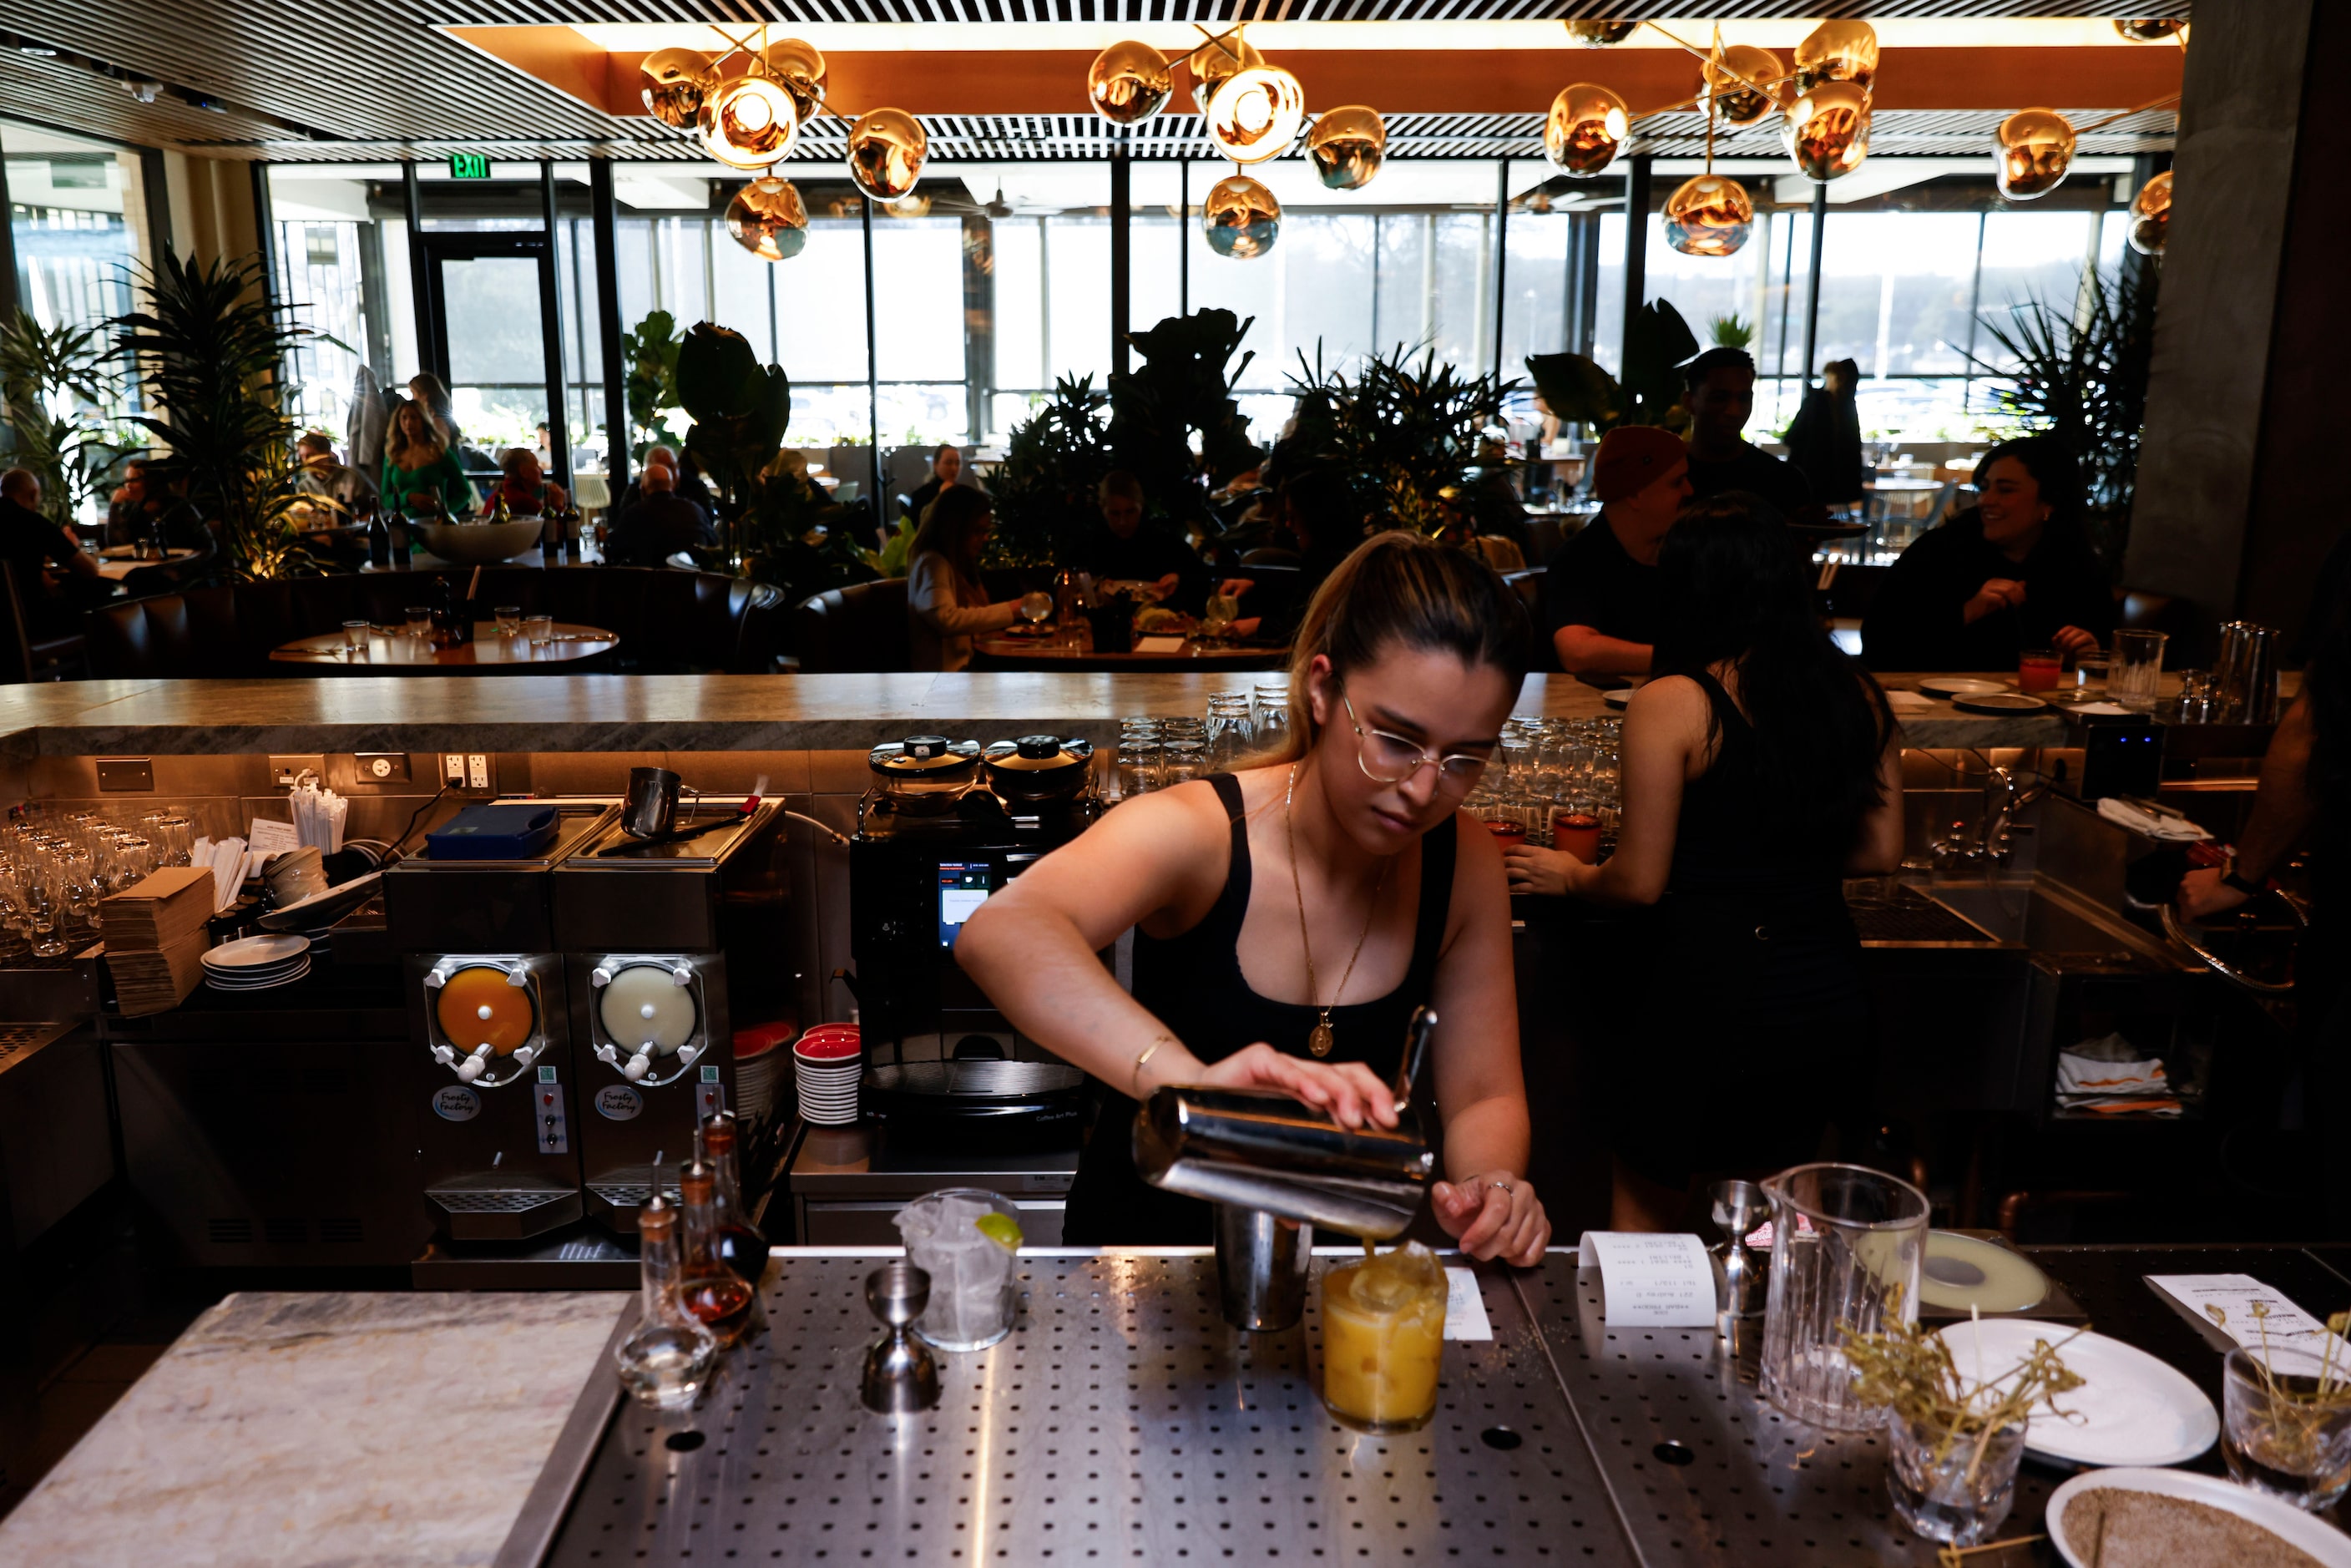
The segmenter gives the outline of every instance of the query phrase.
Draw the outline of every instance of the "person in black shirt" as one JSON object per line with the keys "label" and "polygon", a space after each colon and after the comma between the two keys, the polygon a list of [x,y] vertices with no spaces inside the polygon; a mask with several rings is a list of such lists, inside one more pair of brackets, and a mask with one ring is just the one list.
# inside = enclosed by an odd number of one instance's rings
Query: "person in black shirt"
{"label": "person in black shirt", "polygon": [[1718,347],[1698,355],[1686,365],[1684,406],[1692,418],[1687,439],[1691,494],[1699,498],[1733,491],[1758,496],[1770,504],[1783,521],[1803,521],[1813,510],[1813,494],[1802,472],[1744,441],[1741,433],[1752,412],[1756,375],[1752,358],[1739,349]]}
{"label": "person in black shirt", "polygon": [[919,527],[928,507],[943,490],[959,483],[964,468],[964,460],[960,448],[952,444],[943,444],[935,451],[931,476],[908,496],[906,515]]}
{"label": "person in black shirt", "polygon": [[1681,505],[1690,497],[1689,461],[1680,441],[1666,429],[1644,426],[1621,426],[1605,434],[1593,465],[1593,491],[1603,503],[1603,513],[1560,546],[1547,563],[1543,592],[1546,623],[1562,669],[1573,674],[1610,677],[1648,674],[1662,611],[1655,562]]}
{"label": "person in black shirt", "polygon": [[664,566],[670,555],[695,546],[715,546],[716,538],[705,512],[676,492],[677,477],[673,470],[660,464],[644,468],[639,482],[642,487],[639,498],[622,514],[608,533],[603,558],[611,565]]}
{"label": "person in black shirt", "polygon": [[2086,539],[2080,524],[2082,486],[2074,455],[2053,436],[2028,436],[1988,451],[1976,468],[1979,504],[1917,538],[1891,568],[1865,615],[1862,629],[1865,657],[1873,670],[1937,672],[2014,670],[2022,651],[2043,647],[2077,654],[2099,648],[2116,626],[2116,606],[2107,572]]}
{"label": "person in black shirt", "polygon": [[1206,600],[1210,583],[1209,569],[1195,551],[1170,530],[1145,525],[1142,483],[1130,472],[1116,469],[1104,476],[1097,490],[1102,522],[1081,542],[1075,565],[1092,574],[1095,580],[1136,580],[1157,586],[1167,607],[1197,614]]}
{"label": "person in black shirt", "polygon": [[1823,385],[1807,392],[1783,438],[1791,464],[1804,476],[1815,500],[1825,506],[1845,506],[1864,499],[1864,460],[1856,400],[1858,367],[1851,358],[1832,361],[1823,369]]}
{"label": "person in black shirt", "polygon": [[[37,475],[18,466],[0,475],[0,558],[8,561],[29,633],[41,636],[69,632],[83,609],[111,595],[114,588],[100,576],[96,561],[85,553],[66,528],[40,512],[41,488]],[[53,584],[47,568],[57,568],[60,580]]]}

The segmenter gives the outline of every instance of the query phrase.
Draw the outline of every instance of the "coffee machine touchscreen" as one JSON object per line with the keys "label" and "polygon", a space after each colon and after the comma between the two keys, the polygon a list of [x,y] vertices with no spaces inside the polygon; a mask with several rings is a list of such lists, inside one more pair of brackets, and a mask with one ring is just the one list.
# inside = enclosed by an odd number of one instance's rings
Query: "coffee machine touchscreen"
{"label": "coffee machine touchscreen", "polygon": [[939,940],[942,947],[952,947],[965,922],[988,896],[993,869],[986,862],[946,862],[939,864]]}

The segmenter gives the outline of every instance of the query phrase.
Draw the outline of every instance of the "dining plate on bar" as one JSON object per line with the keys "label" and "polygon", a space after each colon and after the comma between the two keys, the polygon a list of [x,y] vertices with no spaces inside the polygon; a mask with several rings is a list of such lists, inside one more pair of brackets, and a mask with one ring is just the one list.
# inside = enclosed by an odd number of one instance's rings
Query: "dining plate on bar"
{"label": "dining plate on bar", "polygon": [[208,970],[229,971],[277,968],[308,953],[309,944],[306,937],[297,936],[270,936],[237,939],[210,949],[202,955],[203,967]]}
{"label": "dining plate on bar", "polygon": [[[2351,1539],[2321,1519],[2305,1513],[2288,1502],[2221,1478],[2163,1469],[2125,1468],[2088,1471],[2073,1477],[2057,1488],[2047,1502],[2043,1523],[2053,1545],[2073,1568],[2115,1568],[2114,1557],[2099,1550],[2105,1532],[2096,1542],[2077,1540],[2067,1529],[2065,1513],[2080,1494],[2102,1490],[2147,1493],[2200,1505],[2248,1522],[2328,1568],[2351,1568]],[[2167,1554],[2166,1563],[2179,1561]]]}
{"label": "dining plate on bar", "polygon": [[1967,712],[1996,716],[2046,711],[2050,705],[2039,697],[2018,693],[2001,692],[1982,695],[1962,695],[1951,698],[1953,707]]}
{"label": "dining plate on bar", "polygon": [[1977,678],[1932,676],[1922,678],[1917,684],[1917,690],[1931,696],[1951,698],[1968,695],[1986,695],[2009,692],[2012,689],[2001,682]]}
{"label": "dining plate on bar", "polygon": [[2040,1406],[2027,1421],[2026,1451],[2038,1457],[2082,1466],[2163,1466],[2182,1463],[2205,1452],[2219,1436],[2220,1417],[2210,1400],[2184,1375],[2151,1354],[2111,1337],[2029,1320],[1997,1318],[1952,1324],[1939,1331],[1965,1385],[1972,1387],[1980,1377],[1998,1380],[2029,1357],[2036,1342],[2048,1343],[2068,1368],[2085,1379],[2083,1385],[2057,1397],[2059,1416]]}

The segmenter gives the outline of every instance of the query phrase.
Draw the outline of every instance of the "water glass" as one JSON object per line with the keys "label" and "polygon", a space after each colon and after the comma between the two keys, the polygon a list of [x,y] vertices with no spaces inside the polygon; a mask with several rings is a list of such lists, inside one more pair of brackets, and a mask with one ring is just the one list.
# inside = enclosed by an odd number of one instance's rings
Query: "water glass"
{"label": "water glass", "polygon": [[1834,1430],[1868,1430],[1884,1422],[1884,1408],[1865,1405],[1855,1392],[1844,1333],[1878,1333],[1896,1322],[1915,1323],[1929,1203],[1922,1192],[1897,1178],[1856,1166],[1824,1163],[1794,1166],[1761,1183],[1772,1204],[1773,1237],[1759,1387],[1769,1403],[1802,1423]]}
{"label": "water glass", "polygon": [[2150,713],[2155,706],[2167,634],[2149,631],[2122,630],[2115,632],[2107,685],[2109,697],[2128,711]]}
{"label": "water glass", "polygon": [[412,639],[422,640],[429,639],[432,629],[430,607],[414,605],[404,608],[403,634]]}
{"label": "water glass", "polygon": [[1018,612],[1021,618],[1032,626],[1040,624],[1052,614],[1055,607],[1053,596],[1041,591],[1031,591],[1022,596],[1018,604]]}
{"label": "water glass", "polygon": [[1214,769],[1210,763],[1207,744],[1197,739],[1166,741],[1162,747],[1161,787],[1170,788],[1181,783],[1207,777]]}
{"label": "water glass", "polygon": [[345,620],[341,624],[343,646],[348,654],[357,654],[364,652],[368,647],[371,627],[368,620]]}
{"label": "water glass", "polygon": [[519,633],[523,623],[521,608],[517,606],[495,606],[494,616],[497,635],[502,639],[512,639]]}
{"label": "water glass", "polygon": [[1206,725],[1209,759],[1214,769],[1229,769],[1236,760],[1254,748],[1250,700],[1245,694],[1229,693],[1212,695],[1208,699]]}
{"label": "water glass", "polygon": [[[2224,1364],[2223,1451],[2231,1476],[2240,1483],[2314,1512],[2330,1507],[2351,1489],[2351,1406],[2343,1402],[2342,1389],[2346,1369],[2339,1364],[2330,1367],[2299,1350],[2273,1349],[2266,1354],[2267,1381],[2257,1352],[2241,1347],[2230,1351]],[[2335,1397],[2324,1406],[2314,1402],[2324,1375]]]}
{"label": "water glass", "polygon": [[1010,1332],[1016,1309],[1018,1255],[978,1228],[976,1222],[989,1214],[1004,1216],[1019,1225],[1019,1207],[998,1194],[976,1187],[935,1190],[907,1205],[893,1220],[904,1238],[908,1260],[930,1274],[932,1291],[914,1332],[934,1348],[953,1352],[978,1350],[999,1342]]}
{"label": "water glass", "polygon": [[2102,652],[2081,655],[2076,662],[2077,685],[2084,690],[2103,691],[2107,685],[2108,661],[2105,653]]}
{"label": "water glass", "polygon": [[1912,1420],[1897,1415],[1891,1416],[1887,1488],[1897,1516],[1919,1535],[1957,1547],[1973,1546],[1990,1538],[2011,1513],[2020,1461],[2024,1448],[2025,1428],[2021,1422],[1988,1435],[1980,1432],[1956,1435],[1931,1422]]}
{"label": "water glass", "polygon": [[1160,788],[1161,760],[1160,747],[1155,739],[1147,742],[1123,738],[1116,753],[1114,773],[1117,798],[1123,801]]}
{"label": "water glass", "polygon": [[537,614],[524,617],[522,625],[530,646],[537,648],[551,645],[553,639],[553,621],[550,615]]}

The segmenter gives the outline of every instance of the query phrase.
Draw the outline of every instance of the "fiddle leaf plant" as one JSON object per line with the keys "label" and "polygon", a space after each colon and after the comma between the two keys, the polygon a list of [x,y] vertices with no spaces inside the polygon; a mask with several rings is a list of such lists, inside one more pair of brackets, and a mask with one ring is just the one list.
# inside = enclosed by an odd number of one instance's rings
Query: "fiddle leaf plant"
{"label": "fiddle leaf plant", "polygon": [[791,401],[789,381],[778,365],[760,365],[747,338],[727,329],[702,321],[690,329],[679,351],[676,375],[679,402],[695,421],[685,435],[684,447],[719,494],[727,520],[731,523],[749,500],[761,476],[775,460],[789,423]]}
{"label": "fiddle leaf plant", "polygon": [[1669,301],[1659,299],[1640,307],[1627,329],[1623,378],[1614,376],[1589,357],[1571,352],[1529,356],[1525,362],[1545,407],[1562,423],[1583,424],[1596,435],[1620,424],[1657,426],[1677,431],[1687,428],[1689,415],[1680,403],[1683,392],[1678,368],[1699,352],[1700,346],[1685,319]]}
{"label": "fiddle leaf plant", "polygon": [[630,450],[640,463],[653,445],[676,446],[679,438],[667,427],[668,413],[681,406],[676,372],[684,340],[677,335],[674,317],[668,310],[652,310],[622,340],[622,357],[626,369],[624,383],[630,425],[635,438]]}

